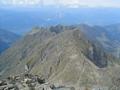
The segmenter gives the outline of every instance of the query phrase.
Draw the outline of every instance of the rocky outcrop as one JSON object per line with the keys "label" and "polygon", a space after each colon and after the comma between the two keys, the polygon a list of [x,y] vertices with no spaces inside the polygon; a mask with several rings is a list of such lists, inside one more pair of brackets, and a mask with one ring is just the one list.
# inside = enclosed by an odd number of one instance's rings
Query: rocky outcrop
{"label": "rocky outcrop", "polygon": [[11,76],[6,79],[2,80],[0,80],[0,90],[74,90],[72,86],[72,88],[70,87],[61,86],[57,87],[53,84],[48,83],[45,81],[46,80],[41,78],[37,75],[27,74],[19,74],[21,75]]}

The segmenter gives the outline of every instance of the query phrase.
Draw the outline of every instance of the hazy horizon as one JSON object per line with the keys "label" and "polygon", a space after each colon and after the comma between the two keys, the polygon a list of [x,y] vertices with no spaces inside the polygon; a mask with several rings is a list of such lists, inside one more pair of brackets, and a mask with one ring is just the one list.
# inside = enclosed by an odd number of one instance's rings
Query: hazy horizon
{"label": "hazy horizon", "polygon": [[44,26],[60,24],[64,24],[68,25],[75,24],[79,24],[83,23],[93,25],[106,25],[120,23],[120,1],[118,0],[48,0],[50,1],[46,0],[0,0],[0,28],[7,30],[12,31],[16,33],[23,33],[27,31],[31,30],[32,27],[37,26]]}
{"label": "hazy horizon", "polygon": [[70,25],[73,24],[79,24],[83,23],[93,25],[106,25],[120,23],[120,10],[116,8],[82,8],[67,8],[63,7],[59,8],[53,7],[52,8],[48,7],[38,8],[39,7],[35,8],[1,8],[0,9],[0,28],[12,31],[16,33],[24,33],[22,32],[31,30],[32,27],[37,26],[51,25],[62,24]]}

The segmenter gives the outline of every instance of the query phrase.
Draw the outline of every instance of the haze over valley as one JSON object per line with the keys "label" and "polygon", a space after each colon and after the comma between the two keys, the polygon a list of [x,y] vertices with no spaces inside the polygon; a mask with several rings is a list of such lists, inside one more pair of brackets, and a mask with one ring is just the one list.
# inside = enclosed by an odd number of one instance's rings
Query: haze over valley
{"label": "haze over valley", "polygon": [[118,24],[120,20],[119,19],[120,14],[120,10],[116,8],[87,8],[89,7],[76,8],[56,7],[46,7],[40,8],[42,7],[28,8],[20,8],[20,7],[16,9],[17,8],[11,8],[7,7],[5,8],[1,8],[0,11],[0,26],[2,29],[9,30],[16,33],[21,34],[22,32],[22,34],[26,32],[32,30],[30,29],[36,26],[47,26],[60,24],[65,25],[84,24],[82,23],[93,25],[101,25],[103,26],[111,24]]}

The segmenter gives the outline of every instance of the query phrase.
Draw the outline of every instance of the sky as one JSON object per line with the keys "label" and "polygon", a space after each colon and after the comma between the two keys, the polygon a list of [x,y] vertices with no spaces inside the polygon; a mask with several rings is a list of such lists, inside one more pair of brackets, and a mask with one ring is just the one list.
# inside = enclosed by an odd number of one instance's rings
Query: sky
{"label": "sky", "polygon": [[29,7],[36,6],[47,6],[51,5],[56,6],[63,6],[75,8],[82,7],[109,7],[116,8],[120,8],[120,0],[0,0],[0,6],[27,6],[25,7],[31,6]]}

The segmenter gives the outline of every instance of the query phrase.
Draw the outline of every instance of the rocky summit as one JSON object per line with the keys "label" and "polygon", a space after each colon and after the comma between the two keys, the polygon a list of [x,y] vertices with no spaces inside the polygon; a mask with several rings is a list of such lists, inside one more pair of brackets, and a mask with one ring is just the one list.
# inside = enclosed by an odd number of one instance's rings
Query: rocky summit
{"label": "rocky summit", "polygon": [[119,58],[117,58],[111,53],[109,53],[101,43],[102,42],[96,39],[98,35],[97,35],[91,31],[95,29],[96,28],[89,27],[85,25],[79,26],[68,26],[56,25],[58,26],[44,27],[36,27],[24,37],[3,53],[0,57],[0,73],[1,79],[0,84],[0,88],[3,88],[3,90],[58,90],[119,90],[120,86],[120,62]]}

